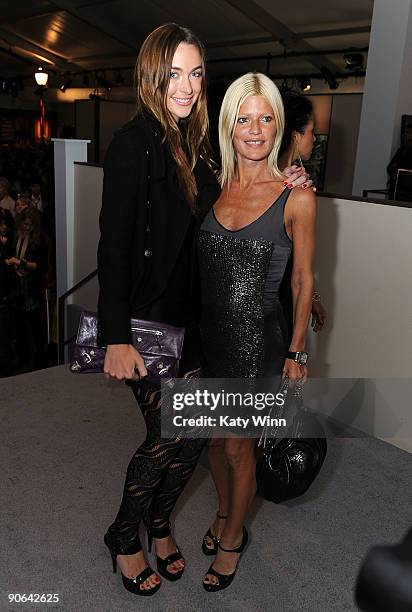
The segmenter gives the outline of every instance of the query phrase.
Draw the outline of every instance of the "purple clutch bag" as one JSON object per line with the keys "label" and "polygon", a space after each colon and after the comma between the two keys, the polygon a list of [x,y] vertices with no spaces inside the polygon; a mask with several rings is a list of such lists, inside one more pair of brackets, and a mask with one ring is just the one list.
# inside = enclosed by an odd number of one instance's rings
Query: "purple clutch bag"
{"label": "purple clutch bag", "polygon": [[[132,344],[143,357],[148,374],[144,379],[159,382],[162,377],[173,378],[178,376],[180,358],[182,351],[185,329],[167,324],[131,318]],[[70,364],[70,371],[77,373],[99,373],[103,372],[106,347],[98,346],[98,319],[95,313],[83,311],[81,315],[75,347]]]}

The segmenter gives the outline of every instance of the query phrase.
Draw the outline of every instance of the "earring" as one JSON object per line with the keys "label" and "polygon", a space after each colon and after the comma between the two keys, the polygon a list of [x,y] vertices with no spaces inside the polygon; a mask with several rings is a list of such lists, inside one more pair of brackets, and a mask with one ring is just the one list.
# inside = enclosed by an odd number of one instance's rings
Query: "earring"
{"label": "earring", "polygon": [[295,139],[295,145],[297,152],[299,162],[301,167],[303,167],[303,164],[299,149],[298,143],[296,137]]}

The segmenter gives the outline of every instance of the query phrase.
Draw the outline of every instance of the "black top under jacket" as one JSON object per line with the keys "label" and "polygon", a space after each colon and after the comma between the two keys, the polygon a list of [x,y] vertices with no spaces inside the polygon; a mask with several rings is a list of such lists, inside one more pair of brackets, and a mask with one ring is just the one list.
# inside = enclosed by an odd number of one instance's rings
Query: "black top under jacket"
{"label": "black top under jacket", "polygon": [[[131,343],[130,316],[141,316],[164,292],[172,275],[182,246],[189,228],[193,223],[193,215],[178,184],[175,162],[166,143],[162,142],[163,132],[161,125],[151,113],[145,112],[130,121],[115,134],[105,156],[102,206],[100,216],[100,227],[101,235],[98,248],[98,273],[100,288],[98,306],[100,325],[100,340],[104,345]],[[201,211],[206,212],[219,196],[220,189],[214,174],[203,160],[199,159],[194,170],[198,191],[198,205]]]}

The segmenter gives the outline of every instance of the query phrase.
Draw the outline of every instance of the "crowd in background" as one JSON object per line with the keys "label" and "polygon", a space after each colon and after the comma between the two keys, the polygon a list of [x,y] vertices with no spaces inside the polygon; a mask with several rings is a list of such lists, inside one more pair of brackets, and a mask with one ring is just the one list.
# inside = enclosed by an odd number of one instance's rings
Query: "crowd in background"
{"label": "crowd in background", "polygon": [[27,147],[7,146],[0,147],[0,377],[8,376],[41,368],[51,364],[49,350],[50,321],[48,314],[51,310],[55,285],[55,269],[53,173],[52,148],[45,144]]}

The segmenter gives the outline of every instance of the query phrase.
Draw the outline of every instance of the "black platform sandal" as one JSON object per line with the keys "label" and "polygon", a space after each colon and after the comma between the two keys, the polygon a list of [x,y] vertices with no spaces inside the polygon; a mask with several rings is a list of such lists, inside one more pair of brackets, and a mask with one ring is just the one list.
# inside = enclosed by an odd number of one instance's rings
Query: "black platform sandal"
{"label": "black platform sandal", "polygon": [[[236,573],[239,564],[240,556],[235,569],[235,571],[228,575],[219,573],[214,569],[212,564],[206,574],[210,574],[216,576],[219,580],[219,584],[206,583],[203,581],[203,586],[206,591],[211,592],[216,592],[224,589],[228,587],[232,582]],[[222,551],[228,552],[232,552],[241,554],[244,550],[247,544],[248,540],[248,533],[246,527],[243,527],[243,536],[241,544],[237,548],[233,549],[229,549],[223,548],[219,541],[218,546]]]}
{"label": "black platform sandal", "polygon": [[[144,570],[133,579],[128,578],[122,574],[122,581],[125,589],[137,595],[146,596],[150,596],[154,594],[159,590],[161,583],[158,584],[148,589],[140,589],[140,585],[146,581],[151,576],[155,573],[151,567],[147,566]],[[111,539],[109,531],[104,537],[104,541],[110,552],[113,566],[113,573],[116,573],[117,569],[117,554],[135,554],[142,550],[141,545],[140,548],[131,552],[124,552],[124,549]]]}
{"label": "black platform sandal", "polygon": [[[211,529],[210,527],[205,535],[204,534],[202,545],[202,551],[205,555],[209,556],[216,555],[218,547],[219,542],[219,538],[212,533]],[[228,515],[224,516],[216,512],[216,516],[221,519],[226,519]],[[207,537],[213,542],[213,547],[207,546]]]}
{"label": "black platform sandal", "polygon": [[[185,568],[182,569],[176,572],[171,572],[167,570],[167,567],[174,562],[184,558],[179,548],[176,543],[176,552],[171,554],[164,559],[156,555],[157,569],[160,575],[166,579],[170,581],[175,581],[179,580],[182,576],[184,572]],[[153,534],[147,521],[144,521],[147,530],[148,544],[148,551],[151,552],[153,539]],[[170,523],[168,523],[168,527],[169,533],[162,537],[167,537],[170,533]]]}

